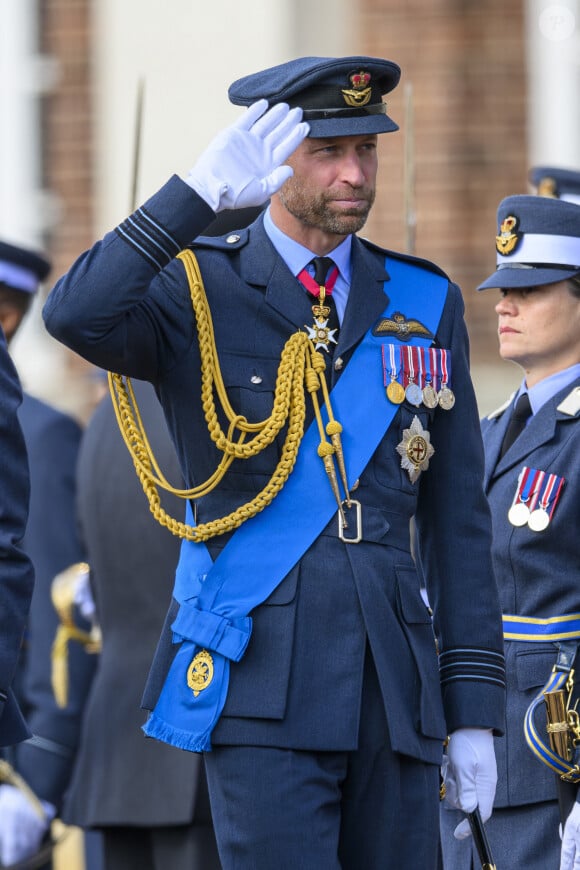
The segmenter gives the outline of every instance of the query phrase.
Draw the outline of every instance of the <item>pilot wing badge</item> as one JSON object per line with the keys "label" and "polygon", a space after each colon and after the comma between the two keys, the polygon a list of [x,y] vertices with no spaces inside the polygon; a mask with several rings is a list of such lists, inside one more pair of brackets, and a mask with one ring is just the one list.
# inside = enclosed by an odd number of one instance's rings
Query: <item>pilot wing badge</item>
{"label": "pilot wing badge", "polygon": [[404,342],[414,337],[433,338],[432,333],[417,319],[412,318],[408,319],[400,312],[396,312],[390,317],[384,317],[380,319],[372,331],[374,336],[393,336]]}

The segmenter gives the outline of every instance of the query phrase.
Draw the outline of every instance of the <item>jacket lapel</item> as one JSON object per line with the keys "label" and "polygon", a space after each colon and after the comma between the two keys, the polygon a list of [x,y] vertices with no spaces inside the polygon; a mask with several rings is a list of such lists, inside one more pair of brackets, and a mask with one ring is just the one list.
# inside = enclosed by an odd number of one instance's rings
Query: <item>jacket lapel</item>
{"label": "jacket lapel", "polygon": [[295,329],[304,329],[305,324],[311,324],[312,320],[311,304],[305,291],[274,248],[264,229],[262,216],[250,227],[250,242],[240,252],[240,277],[249,284],[261,288],[264,293],[265,303],[279,313]]}
{"label": "jacket lapel", "polygon": [[352,281],[344,317],[339,336],[338,345],[335,351],[335,356],[346,354],[359,342],[370,327],[380,316],[386,307],[388,300],[383,284],[390,279],[384,265],[384,259],[369,251],[355,235],[352,241]]}

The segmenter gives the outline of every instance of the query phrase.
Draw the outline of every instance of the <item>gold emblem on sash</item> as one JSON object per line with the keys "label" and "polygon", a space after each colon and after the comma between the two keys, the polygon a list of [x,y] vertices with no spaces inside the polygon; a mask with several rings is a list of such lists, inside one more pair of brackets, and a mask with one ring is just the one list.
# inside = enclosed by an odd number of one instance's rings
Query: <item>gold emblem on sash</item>
{"label": "gold emblem on sash", "polygon": [[506,255],[512,252],[520,239],[520,235],[516,232],[519,222],[515,216],[507,216],[500,226],[500,235],[496,237],[496,249],[501,255]]}
{"label": "gold emblem on sash", "polygon": [[360,107],[365,105],[370,101],[371,95],[371,88],[369,85],[371,79],[371,75],[363,70],[358,73],[354,73],[350,75],[351,89],[342,89],[342,94],[347,105],[353,107]]}
{"label": "gold emblem on sash", "polygon": [[202,649],[195,655],[190,664],[187,671],[187,683],[190,689],[192,689],[194,696],[198,696],[200,692],[207,688],[213,680],[214,671],[213,658],[206,649]]}

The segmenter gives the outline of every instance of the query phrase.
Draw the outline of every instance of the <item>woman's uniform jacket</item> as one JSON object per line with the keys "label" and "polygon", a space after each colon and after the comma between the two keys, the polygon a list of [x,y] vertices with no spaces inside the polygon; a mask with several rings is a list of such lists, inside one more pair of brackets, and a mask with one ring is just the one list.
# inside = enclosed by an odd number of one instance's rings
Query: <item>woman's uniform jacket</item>
{"label": "woman's uniform jacket", "polygon": [[30,735],[17,704],[11,687],[16,668],[34,584],[33,567],[21,546],[27,518],[29,492],[29,481],[26,449],[17,416],[22,397],[19,381],[8,352],[3,333],[0,328],[0,585],[0,746],[8,746],[23,740]]}
{"label": "woman's uniform jacket", "polygon": [[[483,453],[476,405],[468,367],[468,347],[460,290],[450,282],[435,344],[451,352],[456,405],[450,412],[402,405],[360,478],[356,495],[362,506],[363,541],[355,545],[339,540],[334,519],[265,602],[254,610],[252,637],[243,659],[231,667],[229,695],[212,738],[214,743],[273,745],[301,749],[345,750],[356,748],[365,651],[370,647],[380,680],[393,750],[439,764],[445,735],[462,725],[503,729],[504,699],[501,622],[490,558],[491,521],[483,489]],[[253,422],[269,417],[280,354],[289,336],[312,322],[311,302],[266,236],[261,217],[246,229],[218,238],[197,238],[215,214],[184,182],[174,177],[148,202],[77,261],[51,292],[43,311],[48,332],[97,365],[153,382],[163,406],[187,486],[199,484],[214,472],[219,456],[209,437],[200,398],[200,357],[184,265],[173,257],[190,242],[198,258],[211,310],[224,382],[233,407]],[[389,277],[383,250],[355,236],[352,248],[352,283],[330,378],[336,384],[363,335],[378,321],[386,306]],[[280,439],[254,459],[234,462],[219,487],[196,503],[198,523],[223,515],[252,498],[267,482],[279,457]],[[417,482],[412,484],[396,449],[416,415],[430,432],[435,454]],[[153,707],[173,655],[170,627],[176,604],[172,605],[149,679],[143,704]],[[417,572],[410,550],[409,522],[415,517],[442,664],[440,676],[430,613],[422,602]],[[404,317],[422,319],[409,285]],[[361,372],[361,392],[368,377],[383,377],[379,351],[376,371]],[[226,543],[225,536],[208,542],[213,558]],[[307,504],[296,504],[296,511],[316,511],[316,492]],[[439,271],[434,265],[417,260],[419,279],[422,269]]]}
{"label": "woman's uniform jacket", "polygon": [[[509,411],[490,416],[482,424],[486,460],[485,485],[491,507],[493,527],[493,563],[503,614],[544,619],[580,612],[580,557],[578,545],[578,530],[580,526],[580,380],[562,390],[542,406],[503,457],[498,459],[501,445],[509,420]],[[508,691],[507,697],[506,736],[496,742],[499,778],[495,805],[501,807],[542,802],[556,798],[556,779],[554,773],[536,758],[526,743],[523,726],[527,708],[549,677],[556,660],[557,650],[555,643],[511,641],[505,643]],[[532,531],[527,524],[517,528],[508,521],[508,512],[516,494],[519,476],[524,466],[558,475],[565,480],[550,523],[544,531]],[[536,726],[544,741],[548,743],[543,703],[537,713]]]}

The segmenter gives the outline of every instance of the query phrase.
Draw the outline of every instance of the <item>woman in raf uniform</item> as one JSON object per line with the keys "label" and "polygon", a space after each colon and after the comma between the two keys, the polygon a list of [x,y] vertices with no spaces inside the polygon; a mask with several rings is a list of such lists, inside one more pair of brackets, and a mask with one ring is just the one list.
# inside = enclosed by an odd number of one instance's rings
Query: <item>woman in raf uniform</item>
{"label": "woman in raf uniform", "polygon": [[[580,518],[580,209],[577,204],[543,196],[510,196],[498,208],[497,269],[478,289],[496,288],[500,356],[519,365],[524,376],[520,387],[507,403],[482,422],[486,459],[485,484],[493,519],[493,562],[503,613],[508,694],[506,737],[496,741],[498,783],[493,814],[486,827],[492,853],[498,867],[546,870],[573,870],[575,851],[580,855],[580,806],[574,802],[577,786],[561,782],[554,768],[566,769],[548,739],[543,691],[557,661],[566,674],[580,639],[577,622],[568,617],[580,613],[580,561],[577,549]],[[446,835],[457,823],[456,813],[442,809],[444,870],[466,870],[477,865],[471,844]],[[559,834],[560,818],[567,819],[562,845]],[[538,697],[537,709],[529,707]]]}

